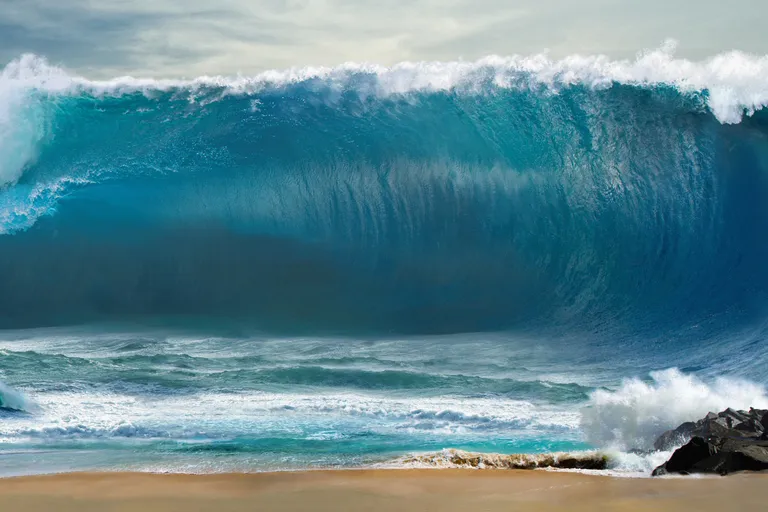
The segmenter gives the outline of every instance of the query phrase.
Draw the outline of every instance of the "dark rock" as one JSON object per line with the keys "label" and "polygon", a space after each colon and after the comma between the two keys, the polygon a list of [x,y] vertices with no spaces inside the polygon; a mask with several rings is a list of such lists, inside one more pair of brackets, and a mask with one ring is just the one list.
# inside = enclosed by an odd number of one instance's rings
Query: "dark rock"
{"label": "dark rock", "polygon": [[[701,437],[693,437],[689,443],[676,450],[667,462],[663,466],[665,471],[671,473],[688,473],[696,464],[709,458],[718,453],[718,448],[714,445]],[[653,473],[656,474],[656,469]]]}
{"label": "dark rock", "polygon": [[757,439],[743,438],[733,438],[721,440],[720,445],[721,451],[728,451],[730,452],[739,451],[746,447],[751,446],[766,449],[768,449],[768,442]]}
{"label": "dark rock", "polygon": [[762,471],[768,469],[768,449],[762,447],[751,445],[745,445],[733,451],[721,451],[713,456],[698,462],[691,467],[689,472],[694,473],[717,473],[723,475],[739,471]]}
{"label": "dark rock", "polygon": [[733,409],[729,408],[723,411],[717,415],[726,420],[726,424],[728,428],[733,428],[734,425],[738,424],[750,419],[749,414],[745,411],[737,411]]}
{"label": "dark rock", "polygon": [[732,452],[739,455],[743,458],[742,465],[745,465],[744,470],[756,471],[760,471],[768,469],[768,446],[764,445],[750,444],[746,444]]}
{"label": "dark rock", "polygon": [[727,409],[719,413],[709,413],[702,419],[695,422],[685,422],[675,429],[667,431],[660,435],[654,443],[654,449],[658,451],[668,450],[685,443],[695,436],[706,438],[739,438],[743,437],[758,438],[763,436],[768,438],[766,425],[768,425],[768,415],[767,411],[752,409],[748,411],[738,411],[731,409]]}
{"label": "dark rock", "polygon": [[751,418],[734,426],[734,430],[741,432],[746,436],[751,437],[758,437],[764,433],[764,429],[761,423],[757,419]]}
{"label": "dark rock", "polygon": [[658,437],[654,443],[654,449],[658,451],[665,451],[686,442],[693,436],[701,433],[702,422],[687,422],[682,424],[675,429],[666,431]]}
{"label": "dark rock", "polygon": [[701,420],[682,424],[677,429],[665,432],[656,440],[655,447],[666,446],[687,436],[691,438],[689,442],[675,451],[667,462],[653,470],[653,477],[670,473],[717,473],[723,475],[738,471],[757,471],[768,470],[768,411],[753,409],[746,411],[736,411],[730,408],[716,415],[711,413]]}
{"label": "dark rock", "polygon": [[728,418],[719,417],[711,421],[703,422],[699,428],[693,432],[693,435],[697,435],[708,438],[713,437],[726,437],[735,433],[731,432],[732,419]]}

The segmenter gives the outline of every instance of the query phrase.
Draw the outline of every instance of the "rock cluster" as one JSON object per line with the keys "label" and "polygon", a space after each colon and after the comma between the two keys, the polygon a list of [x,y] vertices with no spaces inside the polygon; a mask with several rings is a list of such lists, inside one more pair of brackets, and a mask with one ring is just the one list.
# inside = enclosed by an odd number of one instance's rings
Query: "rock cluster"
{"label": "rock cluster", "polygon": [[658,450],[666,450],[688,440],[685,445],[677,449],[667,462],[656,468],[653,472],[654,476],[672,473],[688,474],[693,473],[718,473],[722,475],[738,471],[755,471],[768,470],[768,410],[751,409],[747,411],[737,411],[729,408],[719,413],[710,413],[704,418],[696,422],[684,423],[675,429],[665,432],[656,440],[654,447]]}

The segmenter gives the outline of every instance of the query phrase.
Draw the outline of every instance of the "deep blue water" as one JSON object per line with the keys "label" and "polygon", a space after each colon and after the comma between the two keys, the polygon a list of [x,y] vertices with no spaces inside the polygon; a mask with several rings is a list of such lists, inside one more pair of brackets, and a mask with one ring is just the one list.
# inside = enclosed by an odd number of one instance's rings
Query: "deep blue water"
{"label": "deep blue water", "polygon": [[227,84],[74,85],[62,91],[47,82],[23,80],[7,68],[0,85],[0,379],[8,385],[2,405],[28,411],[1,413],[0,436],[26,471],[96,467],[170,467],[203,470],[352,465],[386,460],[404,453],[454,447],[478,451],[527,452],[582,449],[597,445],[584,431],[579,412],[597,389],[619,389],[622,379],[672,367],[694,376],[713,394],[716,375],[765,382],[765,316],[768,305],[768,117],[761,110],[729,125],[711,107],[709,90],[683,90],[673,84],[561,83],[554,89],[519,71],[505,71],[514,85],[497,83],[498,69],[479,67],[449,87],[425,87],[382,93],[383,75],[361,69],[288,81],[264,81],[240,91]]}

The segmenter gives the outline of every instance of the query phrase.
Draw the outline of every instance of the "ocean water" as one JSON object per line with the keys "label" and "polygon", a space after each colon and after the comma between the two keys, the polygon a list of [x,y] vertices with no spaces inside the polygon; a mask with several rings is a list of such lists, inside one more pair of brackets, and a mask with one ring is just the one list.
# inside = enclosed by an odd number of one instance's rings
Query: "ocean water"
{"label": "ocean water", "polygon": [[664,454],[643,453],[661,431],[714,410],[766,406],[768,347],[768,122],[768,58],[731,52],[696,63],[676,58],[669,46],[624,61],[581,55],[554,62],[545,56],[491,57],[475,62],[405,63],[389,68],[365,65],[271,71],[252,77],[204,77],[188,80],[117,79],[97,83],[66,72],[37,56],[25,55],[3,67],[0,81],[0,475],[89,470],[217,472],[405,465],[410,456],[452,449],[503,454],[600,450],[610,454],[614,472],[645,475]]}

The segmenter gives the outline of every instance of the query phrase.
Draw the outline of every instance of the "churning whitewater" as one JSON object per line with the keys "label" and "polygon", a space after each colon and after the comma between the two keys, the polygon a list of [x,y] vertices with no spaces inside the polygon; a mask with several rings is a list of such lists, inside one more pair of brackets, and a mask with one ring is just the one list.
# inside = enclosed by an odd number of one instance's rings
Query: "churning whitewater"
{"label": "churning whitewater", "polygon": [[617,471],[646,471],[660,454],[637,455],[663,430],[727,407],[766,407],[768,268],[768,58],[732,52],[698,62],[677,59],[671,44],[630,61],[613,61],[603,56],[486,58],[476,62],[353,65],[265,72],[255,77],[89,81],[28,54],[6,65],[0,76],[0,376],[0,472],[7,474],[84,469],[216,471],[338,467],[451,459],[444,448],[509,454],[607,450]]}

